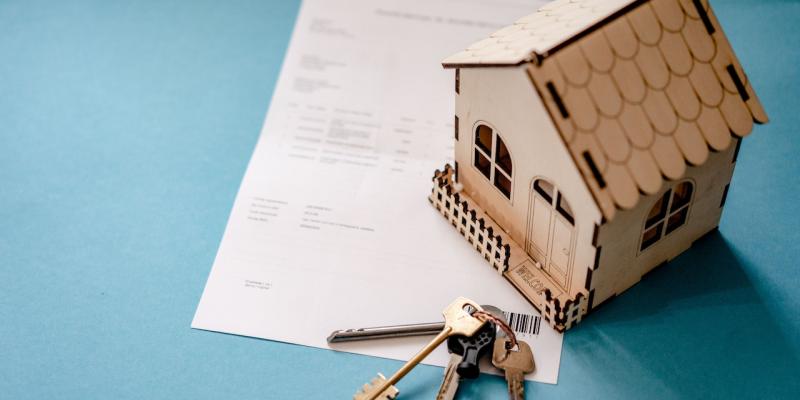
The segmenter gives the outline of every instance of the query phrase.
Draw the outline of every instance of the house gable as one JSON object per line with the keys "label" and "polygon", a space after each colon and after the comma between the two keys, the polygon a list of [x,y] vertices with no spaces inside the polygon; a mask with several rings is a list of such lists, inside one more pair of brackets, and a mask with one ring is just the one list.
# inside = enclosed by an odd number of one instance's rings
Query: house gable
{"label": "house gable", "polygon": [[[570,299],[583,290],[588,267],[594,262],[594,249],[591,244],[595,224],[600,223],[602,216],[578,170],[572,166],[571,157],[548,113],[541,97],[537,95],[525,66],[505,68],[476,68],[460,71],[460,92],[456,96],[456,113],[459,123],[459,134],[455,146],[455,156],[458,167],[458,180],[463,186],[463,190],[517,243],[521,245],[524,251],[530,228],[533,193],[532,185],[536,179],[544,179],[555,186],[564,196],[570,207],[575,221],[575,243],[567,280],[569,284],[563,288]],[[510,198],[504,197],[474,165],[476,127],[483,123],[497,131],[509,150],[513,164],[513,184]]]}

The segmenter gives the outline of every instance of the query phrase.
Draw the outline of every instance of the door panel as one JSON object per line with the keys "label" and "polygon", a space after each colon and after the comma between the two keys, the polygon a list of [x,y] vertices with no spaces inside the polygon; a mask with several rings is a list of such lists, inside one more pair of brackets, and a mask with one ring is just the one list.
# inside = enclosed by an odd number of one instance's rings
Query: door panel
{"label": "door panel", "polygon": [[569,263],[571,256],[573,236],[573,230],[571,225],[560,216],[556,216],[553,229],[553,237],[550,256],[550,268],[548,272],[563,285],[566,285],[566,278],[568,273]]}
{"label": "door panel", "polygon": [[545,266],[547,261],[545,258],[549,242],[549,237],[551,229],[552,209],[550,205],[543,199],[537,195],[534,199],[533,210],[532,224],[528,242],[529,252],[532,250],[536,253],[534,258]]}

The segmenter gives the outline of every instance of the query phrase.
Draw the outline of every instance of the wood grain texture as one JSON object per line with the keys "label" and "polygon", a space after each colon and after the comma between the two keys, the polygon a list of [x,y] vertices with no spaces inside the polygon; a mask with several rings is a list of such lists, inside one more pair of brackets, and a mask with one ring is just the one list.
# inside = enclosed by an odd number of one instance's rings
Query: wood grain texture
{"label": "wood grain texture", "polygon": [[603,30],[615,54],[619,57],[629,59],[635,55],[639,46],[639,41],[626,18],[618,18],[618,19],[609,23]]}
{"label": "wood grain texture", "polygon": [[690,52],[681,34],[679,33],[665,31],[659,44],[659,48],[669,68],[674,74],[681,75],[687,75],[691,70],[694,61]]}
{"label": "wood grain texture", "polygon": [[661,24],[667,31],[674,32],[679,32],[683,27],[685,14],[676,0],[652,0],[650,3]]}
{"label": "wood grain texture", "polygon": [[671,180],[677,180],[682,176],[686,168],[686,164],[680,151],[675,141],[671,136],[655,135],[655,139],[651,149],[651,153],[664,176]]}
{"label": "wood grain texture", "polygon": [[649,150],[644,150],[633,148],[630,159],[628,163],[628,170],[642,192],[649,195],[657,192],[661,187],[663,179],[659,168]]}
{"label": "wood grain texture", "polygon": [[686,120],[694,120],[699,116],[701,104],[688,78],[681,76],[673,76],[670,82],[666,88],[665,92],[669,100],[679,117]]}
{"label": "wood grain texture", "polygon": [[645,112],[641,105],[634,104],[626,104],[619,120],[627,136],[633,145],[641,149],[648,149],[653,143],[655,133]]}
{"label": "wood grain texture", "polygon": [[738,94],[733,94],[726,92],[719,108],[731,132],[740,137],[746,136],[752,131],[753,125],[753,120],[747,107]]}
{"label": "wood grain texture", "polygon": [[614,65],[615,57],[608,41],[602,31],[597,31],[589,35],[580,42],[580,46],[591,66],[595,71],[604,72],[609,72]]}
{"label": "wood grain texture", "polygon": [[618,59],[614,65],[611,75],[617,88],[627,102],[637,104],[643,101],[647,91],[647,86],[634,61],[622,59]]}
{"label": "wood grain texture", "polygon": [[695,91],[700,99],[706,106],[717,107],[722,102],[723,94],[723,87],[717,78],[711,65],[706,63],[696,63],[688,77]]}
{"label": "wood grain texture", "polygon": [[600,113],[608,117],[614,117],[618,116],[622,109],[623,104],[623,100],[621,96],[620,91],[610,75],[603,73],[594,73],[592,78],[588,84],[587,88],[591,96],[596,107]]}
{"label": "wood grain texture", "polygon": [[611,160],[616,162],[623,163],[628,159],[631,150],[631,146],[622,128],[617,119],[601,117],[600,122],[595,134],[600,145],[607,157]]}
{"label": "wood grain texture", "polygon": [[626,15],[626,17],[630,23],[640,41],[646,45],[653,46],[657,44],[661,37],[661,27],[658,19],[652,9],[650,3],[641,5],[639,9]]}
{"label": "wood grain texture", "polygon": [[711,148],[716,151],[721,151],[726,149],[731,142],[731,138],[730,131],[726,122],[717,108],[712,108],[704,106],[697,121],[698,126],[706,141]]}
{"label": "wood grain texture", "polygon": [[697,166],[702,165],[708,159],[709,151],[708,146],[696,123],[683,120],[681,120],[673,136],[685,159],[692,165]]}
{"label": "wood grain texture", "polygon": [[650,88],[660,90],[664,88],[668,84],[670,77],[670,72],[665,60],[657,46],[641,46],[635,60],[640,72]]}
{"label": "wood grain texture", "polygon": [[623,209],[630,209],[636,206],[639,196],[639,194],[637,186],[624,164],[610,163],[606,176],[608,182],[609,190],[616,204]]}

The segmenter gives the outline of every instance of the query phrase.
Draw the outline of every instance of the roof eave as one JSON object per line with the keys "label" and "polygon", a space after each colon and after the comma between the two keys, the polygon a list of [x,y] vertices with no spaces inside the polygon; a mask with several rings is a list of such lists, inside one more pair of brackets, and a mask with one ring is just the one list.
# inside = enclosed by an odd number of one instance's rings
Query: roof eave
{"label": "roof eave", "polygon": [[443,69],[468,68],[492,68],[513,67],[532,62],[538,65],[545,57],[534,51],[528,56],[516,62],[510,63],[469,63],[447,62],[442,62]]}
{"label": "roof eave", "polygon": [[464,68],[498,68],[518,66],[527,62],[525,59],[521,61],[513,64],[509,63],[442,63],[443,68],[447,69]]}

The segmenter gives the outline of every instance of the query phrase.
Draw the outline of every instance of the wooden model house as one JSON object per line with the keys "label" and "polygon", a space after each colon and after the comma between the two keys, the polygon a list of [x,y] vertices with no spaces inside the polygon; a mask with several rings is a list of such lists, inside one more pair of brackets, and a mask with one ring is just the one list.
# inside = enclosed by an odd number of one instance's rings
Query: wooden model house
{"label": "wooden model house", "polygon": [[443,61],[444,67],[455,69],[455,165],[436,172],[430,201],[483,256],[559,330],[569,329],[589,311],[638,282],[645,273],[685,251],[692,242],[718,226],[742,139],[751,132],[754,123],[767,123],[767,117],[707,0],[558,0]]}

